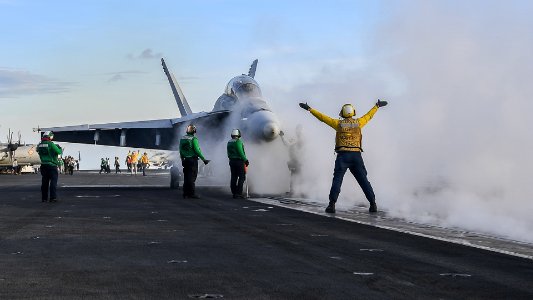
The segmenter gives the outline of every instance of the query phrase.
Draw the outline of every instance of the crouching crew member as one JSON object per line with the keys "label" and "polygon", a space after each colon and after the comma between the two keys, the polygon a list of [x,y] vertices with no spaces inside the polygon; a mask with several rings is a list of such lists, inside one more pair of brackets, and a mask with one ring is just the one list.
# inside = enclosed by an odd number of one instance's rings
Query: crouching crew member
{"label": "crouching crew member", "polygon": [[352,118],[355,114],[355,109],[350,103],[343,106],[339,115],[342,119],[334,119],[312,108],[306,103],[299,103],[300,107],[308,111],[319,120],[325,123],[336,130],[335,146],[335,150],[337,154],[334,171],[332,184],[329,195],[329,204],[325,211],[328,213],[335,213],[335,204],[339,195],[344,175],[347,169],[352,173],[363,191],[370,204],[369,211],[372,213],[377,212],[377,206],[375,200],[375,195],[372,187],[367,178],[367,173],[361,153],[362,151],[362,134],[361,130],[372,118],[379,108],[387,105],[387,102],[378,100],[375,106],[363,116],[356,119]]}
{"label": "crouching crew member", "polygon": [[[42,202],[46,202],[49,200],[51,202],[57,202],[57,194],[56,190],[59,173],[58,169],[59,163],[58,156],[62,154],[62,150],[60,146],[52,142],[53,138],[53,134],[50,130],[43,133],[41,141],[37,147],[37,151],[40,157],[41,163],[40,171],[42,176],[41,192],[42,196]],[[51,196],[48,198],[48,192]]]}
{"label": "crouching crew member", "polygon": [[200,149],[198,139],[194,136],[196,132],[196,127],[193,125],[188,125],[186,129],[186,134],[180,140],[179,151],[180,149],[180,155],[182,162],[184,178],[183,191],[183,198],[199,198],[195,191],[195,182],[197,178],[198,170],[198,160],[199,158],[207,165],[210,161],[205,159]]}
{"label": "crouching crew member", "polygon": [[229,160],[229,164],[231,173],[230,186],[233,198],[244,198],[243,193],[243,185],[245,181],[246,177],[246,172],[245,167],[249,166],[249,162],[246,156],[243,143],[241,139],[241,133],[239,129],[233,129],[231,133],[231,140],[228,141],[227,146],[227,153]]}

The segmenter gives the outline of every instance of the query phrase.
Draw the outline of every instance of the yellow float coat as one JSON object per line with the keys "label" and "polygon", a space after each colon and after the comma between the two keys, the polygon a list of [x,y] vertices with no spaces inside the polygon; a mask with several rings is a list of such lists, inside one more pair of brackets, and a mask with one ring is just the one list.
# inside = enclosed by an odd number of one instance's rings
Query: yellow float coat
{"label": "yellow float coat", "polygon": [[325,123],[336,130],[335,147],[335,151],[362,151],[362,134],[361,130],[372,118],[379,108],[376,105],[362,117],[355,119],[351,118],[335,119],[328,116],[312,108],[310,110],[311,114],[321,121]]}

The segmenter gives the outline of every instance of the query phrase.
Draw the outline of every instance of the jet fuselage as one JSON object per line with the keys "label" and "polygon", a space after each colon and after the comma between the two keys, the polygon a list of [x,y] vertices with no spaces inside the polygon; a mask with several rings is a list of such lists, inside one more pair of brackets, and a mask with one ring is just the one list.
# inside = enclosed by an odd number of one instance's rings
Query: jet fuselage
{"label": "jet fuselage", "polygon": [[272,111],[263,97],[259,86],[255,79],[247,75],[241,75],[233,78],[229,81],[223,94],[219,97],[214,106],[213,111],[228,110],[232,111],[233,119],[238,119],[237,126],[249,137],[255,140],[262,141],[272,141],[280,134],[280,123]]}

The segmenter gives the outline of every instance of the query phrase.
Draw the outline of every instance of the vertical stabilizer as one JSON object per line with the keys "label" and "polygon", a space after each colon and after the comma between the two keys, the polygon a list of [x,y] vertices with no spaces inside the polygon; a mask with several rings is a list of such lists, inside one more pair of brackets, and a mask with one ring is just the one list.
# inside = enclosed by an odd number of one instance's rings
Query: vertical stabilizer
{"label": "vertical stabilizer", "polygon": [[189,106],[187,101],[182,92],[178,84],[173,75],[169,71],[167,67],[163,58],[161,60],[163,68],[164,71],[167,77],[177,104],[179,108],[182,117],[185,116],[192,114],[192,111]]}
{"label": "vertical stabilizer", "polygon": [[249,70],[248,75],[249,76],[253,78],[255,77],[256,70],[258,62],[258,59],[255,59],[252,64]]}

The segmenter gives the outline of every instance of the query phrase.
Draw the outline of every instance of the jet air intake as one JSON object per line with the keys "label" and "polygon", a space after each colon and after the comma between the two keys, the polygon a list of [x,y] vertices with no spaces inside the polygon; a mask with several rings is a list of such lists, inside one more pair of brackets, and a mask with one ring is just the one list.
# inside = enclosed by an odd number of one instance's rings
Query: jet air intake
{"label": "jet air intake", "polygon": [[246,123],[247,132],[251,133],[254,139],[258,140],[267,141],[271,141],[275,139],[279,135],[280,131],[280,124],[275,115],[270,111],[266,110],[262,110],[253,113],[247,118]]}
{"label": "jet air intake", "polygon": [[263,126],[263,138],[269,141],[274,139],[279,135],[280,131],[278,123],[270,122]]}

